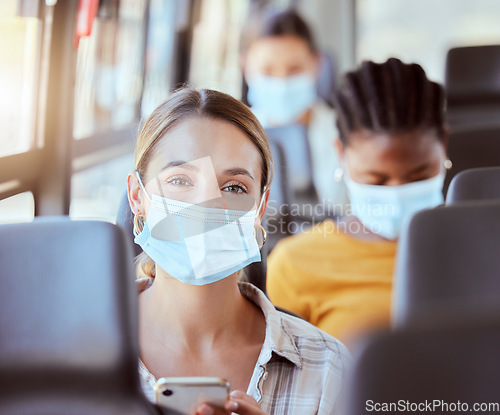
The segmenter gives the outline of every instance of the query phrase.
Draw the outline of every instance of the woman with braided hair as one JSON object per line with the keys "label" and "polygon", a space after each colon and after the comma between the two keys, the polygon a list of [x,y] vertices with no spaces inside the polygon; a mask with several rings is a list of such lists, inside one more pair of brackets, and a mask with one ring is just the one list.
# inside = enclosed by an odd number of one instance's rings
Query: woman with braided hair
{"label": "woman with braided hair", "polygon": [[303,233],[283,240],[276,246],[269,259],[267,286],[271,300],[277,305],[292,311],[348,344],[363,331],[389,323],[393,272],[397,241],[402,226],[418,210],[434,207],[442,203],[442,188],[446,169],[451,164],[446,155],[447,130],[444,121],[445,102],[443,88],[429,79],[418,64],[406,64],[397,59],[392,58],[381,64],[367,61],[354,71],[347,73],[336,93],[336,111],[339,136],[336,146],[342,168],[336,175],[339,180],[343,179],[349,192],[350,208],[336,220],[328,220]]}

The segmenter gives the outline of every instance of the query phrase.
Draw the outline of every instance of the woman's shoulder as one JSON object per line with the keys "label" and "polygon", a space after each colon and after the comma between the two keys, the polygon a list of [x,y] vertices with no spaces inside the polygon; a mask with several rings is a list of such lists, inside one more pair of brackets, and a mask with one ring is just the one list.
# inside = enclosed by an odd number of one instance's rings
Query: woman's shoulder
{"label": "woman's shoulder", "polygon": [[323,358],[327,355],[330,355],[337,359],[349,358],[349,353],[346,347],[337,339],[297,316],[292,315],[277,309],[270,301],[262,291],[250,283],[240,282],[239,287],[243,296],[261,308],[266,320],[266,339],[278,349],[287,354],[309,357],[315,357]]}
{"label": "woman's shoulder", "polygon": [[282,323],[282,328],[287,334],[293,338],[300,356],[309,362],[323,362],[323,364],[332,363],[339,369],[347,366],[351,359],[350,353],[345,345],[339,340],[304,320],[300,318],[278,310]]}

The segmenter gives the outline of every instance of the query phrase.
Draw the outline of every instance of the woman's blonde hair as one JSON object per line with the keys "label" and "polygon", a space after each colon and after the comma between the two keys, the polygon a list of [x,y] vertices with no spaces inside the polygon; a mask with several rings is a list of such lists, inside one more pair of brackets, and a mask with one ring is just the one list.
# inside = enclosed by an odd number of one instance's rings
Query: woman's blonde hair
{"label": "woman's blonde hair", "polygon": [[[157,146],[160,141],[171,128],[189,118],[208,118],[220,120],[233,124],[248,136],[259,150],[262,160],[262,176],[260,186],[261,194],[266,186],[270,185],[272,179],[273,165],[268,139],[264,129],[250,110],[241,102],[227,94],[213,90],[205,89],[196,89],[189,87],[183,87],[175,92],[164,102],[155,109],[146,121],[138,137],[135,150],[135,168],[144,184],[147,180],[146,175],[148,166],[155,154]],[[136,271],[138,278],[143,277],[155,278],[155,264],[144,251],[137,258],[136,262],[137,266]],[[137,222],[143,227],[144,218],[140,217]]]}

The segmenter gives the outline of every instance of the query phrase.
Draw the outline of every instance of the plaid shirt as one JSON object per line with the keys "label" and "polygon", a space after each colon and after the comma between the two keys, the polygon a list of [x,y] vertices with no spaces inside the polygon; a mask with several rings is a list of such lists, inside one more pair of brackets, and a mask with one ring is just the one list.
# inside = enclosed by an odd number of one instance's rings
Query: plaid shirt
{"label": "plaid shirt", "polygon": [[[261,308],[266,319],[266,332],[264,342],[248,388],[247,393],[258,401],[262,409],[272,415],[308,415],[317,414],[321,415],[336,414],[339,403],[340,393],[343,387],[350,360],[349,353],[344,345],[332,337],[303,320],[278,311],[260,290],[248,283],[240,283],[240,290],[243,296]],[[139,369],[142,387],[149,400],[154,401],[153,387],[156,380],[140,360]]]}

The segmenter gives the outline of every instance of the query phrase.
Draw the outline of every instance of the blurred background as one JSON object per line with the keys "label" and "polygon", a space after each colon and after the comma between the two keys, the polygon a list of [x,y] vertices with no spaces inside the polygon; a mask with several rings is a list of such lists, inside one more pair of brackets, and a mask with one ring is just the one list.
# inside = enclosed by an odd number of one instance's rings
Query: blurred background
{"label": "blurred background", "polygon": [[451,47],[500,43],[500,2],[496,0],[304,0],[80,0],[0,0],[0,223],[31,220],[35,215],[53,215],[68,214],[72,217],[114,221],[125,187],[126,174],[133,168],[134,141],[142,120],[179,85],[188,82],[195,86],[218,89],[241,99],[242,85],[239,45],[241,30],[249,16],[265,8],[282,9],[292,7],[298,10],[313,30],[320,50],[333,58],[335,79],[365,59],[382,61],[391,56],[419,63],[433,81],[444,82],[446,53]]}

